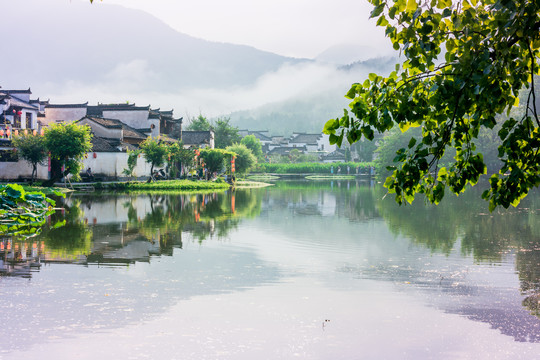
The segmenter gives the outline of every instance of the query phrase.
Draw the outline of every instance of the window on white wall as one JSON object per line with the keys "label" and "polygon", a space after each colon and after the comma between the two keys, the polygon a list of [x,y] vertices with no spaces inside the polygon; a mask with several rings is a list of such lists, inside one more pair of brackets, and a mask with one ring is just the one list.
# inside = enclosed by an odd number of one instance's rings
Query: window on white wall
{"label": "window on white wall", "polygon": [[32,125],[33,125],[32,122],[32,113],[27,112],[26,115],[26,121],[25,128],[33,128]]}

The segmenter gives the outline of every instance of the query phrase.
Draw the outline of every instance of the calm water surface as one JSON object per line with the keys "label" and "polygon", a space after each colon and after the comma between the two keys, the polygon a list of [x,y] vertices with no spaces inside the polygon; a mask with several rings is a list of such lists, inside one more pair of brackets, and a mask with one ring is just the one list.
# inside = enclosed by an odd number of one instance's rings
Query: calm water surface
{"label": "calm water surface", "polygon": [[477,192],[448,198],[437,208],[420,203],[400,208],[378,188],[356,181],[326,182],[279,182],[274,187],[204,195],[122,194],[74,194],[65,200],[65,212],[57,213],[39,236],[25,240],[0,237],[0,314],[0,359],[417,359],[534,359],[540,355],[540,196],[529,196],[519,209],[490,213]]}

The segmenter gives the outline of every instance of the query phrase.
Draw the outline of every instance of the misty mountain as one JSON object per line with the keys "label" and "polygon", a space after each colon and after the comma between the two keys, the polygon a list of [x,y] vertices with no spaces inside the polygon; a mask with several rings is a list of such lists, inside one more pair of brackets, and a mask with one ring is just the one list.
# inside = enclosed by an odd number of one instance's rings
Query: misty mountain
{"label": "misty mountain", "polygon": [[352,83],[364,80],[370,72],[384,73],[387,69],[392,69],[396,60],[388,58],[356,61],[372,57],[371,49],[350,45],[333,47],[324,52],[315,60],[290,58],[258,50],[253,47],[206,41],[180,33],[148,13],[102,2],[94,2],[71,0],[0,0],[0,29],[4,35],[3,55],[0,59],[0,87],[22,89],[31,87],[34,98],[50,99],[52,103],[115,103],[128,101],[163,109],[174,109],[175,116],[187,119],[200,113],[208,117],[229,116],[234,125],[252,130],[268,130],[277,135],[290,135],[293,131],[320,132],[327,119],[341,116],[349,101],[343,97]]}
{"label": "misty mountain", "polygon": [[337,67],[320,81],[327,85],[323,88],[313,89],[288,99],[263,105],[253,109],[232,112],[229,116],[233,125],[241,129],[260,130],[268,130],[271,135],[280,135],[289,136],[294,132],[320,133],[327,120],[343,116],[343,109],[348,109],[349,99],[344,97],[351,85],[356,82],[363,82],[369,72],[375,72],[381,74],[386,74],[392,71],[399,59],[392,57],[386,57],[354,62],[348,65]]}
{"label": "misty mountain", "polygon": [[388,52],[386,51],[378,51],[372,47],[355,44],[338,44],[327,49],[318,55],[315,60],[320,62],[341,65],[346,65],[371,59],[387,56]]}
{"label": "misty mountain", "polygon": [[276,70],[285,63],[297,63],[303,61],[258,50],[252,47],[205,41],[178,32],[156,18],[144,12],[108,4],[61,0],[0,0],[0,12],[2,16],[0,27],[4,36],[4,50],[0,62],[1,74],[0,85],[6,88],[43,88],[42,84],[48,84],[47,89],[69,83],[89,85],[108,83],[114,85],[120,83],[130,86],[132,90],[166,92],[193,87],[223,87],[249,84],[266,72]]}

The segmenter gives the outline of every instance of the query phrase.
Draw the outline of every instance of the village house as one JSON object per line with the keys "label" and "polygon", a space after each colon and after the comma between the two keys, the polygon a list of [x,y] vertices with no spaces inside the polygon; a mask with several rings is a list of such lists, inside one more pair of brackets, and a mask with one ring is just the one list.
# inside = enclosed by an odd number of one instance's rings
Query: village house
{"label": "village house", "polygon": [[31,131],[35,130],[39,131],[38,117],[41,108],[39,100],[31,100],[30,97],[32,93],[30,89],[26,90],[4,90],[0,88],[0,139],[9,139],[12,135],[24,130]]}
{"label": "village house", "polygon": [[180,140],[181,140],[184,148],[215,148],[214,130],[208,131],[182,131]]}
{"label": "village house", "polygon": [[[86,116],[75,123],[82,125],[88,125],[92,131],[92,150],[83,162],[85,169],[91,168],[92,173],[104,177],[118,178],[125,176],[122,171],[127,168],[128,154],[128,150],[136,150],[140,144],[148,137],[149,134],[133,128],[116,119],[110,119],[93,116]],[[135,176],[140,176],[149,174],[150,166],[144,161],[138,161],[134,172]]]}
{"label": "village house", "polygon": [[[22,133],[41,133],[41,128],[40,119],[43,114],[45,102],[31,99],[32,92],[30,88],[26,90],[9,90],[0,88],[0,179],[16,179],[20,177],[30,177],[32,173],[32,166],[26,162],[18,161],[14,150],[11,144],[11,140],[12,136]],[[48,175],[47,167],[43,166],[38,168],[38,176],[45,179]]]}
{"label": "village house", "polygon": [[[88,153],[84,162],[85,169],[91,168],[93,173],[108,178],[119,178],[127,166],[128,150],[134,150],[148,137],[156,138],[162,136],[165,141],[172,142],[182,140],[185,148],[214,147],[214,131],[194,132],[182,130],[182,118],[173,118],[173,110],[164,111],[146,106],[138,106],[129,103],[88,105],[88,102],[69,104],[52,104],[48,101],[31,100],[31,90],[4,90],[0,88],[0,179],[12,179],[29,178],[32,171],[31,166],[22,160],[17,160],[11,141],[12,137],[22,131],[31,131],[41,135],[43,129],[53,123],[76,122],[89,126],[92,130],[92,152]],[[134,171],[135,175],[142,176],[149,174],[150,166],[141,158]],[[37,179],[49,179],[49,165],[40,165],[38,169]]]}

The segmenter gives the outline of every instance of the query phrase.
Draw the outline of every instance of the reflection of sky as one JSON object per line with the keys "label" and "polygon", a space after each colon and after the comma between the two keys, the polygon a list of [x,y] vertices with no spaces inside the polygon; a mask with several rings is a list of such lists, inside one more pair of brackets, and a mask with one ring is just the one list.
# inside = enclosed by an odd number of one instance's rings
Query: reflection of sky
{"label": "reflection of sky", "polygon": [[[464,258],[461,254],[458,242],[449,256],[433,254],[420,247],[412,245],[406,239],[396,238],[388,232],[386,225],[379,220],[351,223],[347,217],[321,218],[322,214],[314,212],[309,216],[303,211],[297,210],[314,207],[321,200],[321,195],[288,207],[285,215],[278,206],[270,203],[263,207],[263,214],[257,221],[268,228],[274,228],[274,236],[285,238],[288,246],[301,251],[302,255],[289,253],[286,263],[291,264],[305,260],[304,268],[323,267],[329,270],[322,276],[331,287],[351,288],[351,283],[346,280],[340,284],[332,275],[335,271],[346,273],[357,279],[369,279],[394,283],[400,291],[420,293],[427,303],[448,312],[466,316],[471,319],[487,323],[494,329],[519,341],[540,342],[540,320],[532,315],[521,304],[524,297],[519,292],[519,280],[515,272],[515,254],[508,254],[502,263],[493,265],[475,264],[470,257]],[[333,201],[337,208],[342,205],[337,201]],[[279,220],[280,227],[272,227]],[[265,250],[264,255],[272,251]]]}
{"label": "reflection of sky", "polygon": [[157,316],[179,301],[200,295],[218,294],[250,288],[265,283],[275,281],[278,275],[276,267],[262,266],[250,251],[221,244],[207,244],[202,251],[198,244],[186,244],[183,250],[177,249],[172,257],[153,257],[149,263],[137,263],[126,268],[102,267],[97,265],[83,266],[61,264],[44,265],[40,272],[34,274],[31,282],[13,278],[1,279],[2,316],[4,323],[11,325],[1,327],[2,349],[24,348],[35,341],[67,336],[73,333],[99,331],[138,322]]}
{"label": "reflection of sky", "polygon": [[[266,189],[260,216],[243,221],[223,239],[205,239],[200,246],[188,231],[182,233],[182,248],[175,247],[171,256],[149,256],[147,262],[131,262],[126,268],[90,264],[86,266],[46,264],[30,279],[0,278],[1,310],[7,327],[2,327],[0,349],[14,359],[34,359],[37,352],[48,358],[107,359],[131,358],[196,359],[478,359],[530,359],[540,353],[539,334],[540,321],[521,306],[521,296],[512,253],[507,254],[501,263],[490,265],[474,263],[471,258],[461,256],[458,247],[447,256],[433,253],[402,238],[393,236],[381,218],[350,221],[346,212],[339,212],[344,197],[342,193],[322,191],[306,193],[294,200],[287,200],[279,189]],[[122,248],[115,248],[113,256],[121,256]],[[373,217],[373,210],[366,209],[365,213]]]}

